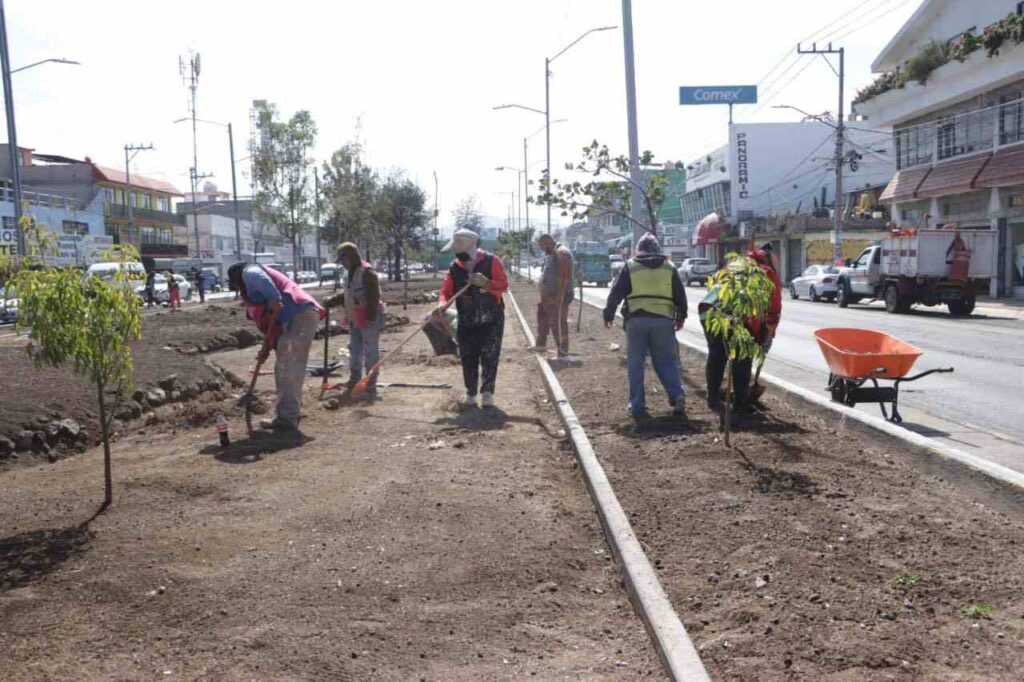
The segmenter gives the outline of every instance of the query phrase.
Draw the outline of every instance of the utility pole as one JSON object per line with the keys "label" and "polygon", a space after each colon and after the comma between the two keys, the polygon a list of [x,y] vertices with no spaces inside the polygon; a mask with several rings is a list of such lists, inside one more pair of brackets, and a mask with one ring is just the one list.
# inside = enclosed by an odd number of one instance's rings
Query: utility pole
{"label": "utility pole", "polygon": [[834,221],[834,263],[842,263],[842,217],[844,212],[843,197],[844,135],[844,90],[845,68],[845,48],[833,49],[831,42],[826,49],[819,49],[814,42],[811,49],[807,50],[798,45],[798,54],[805,55],[822,55],[828,64],[827,54],[839,54],[839,68],[837,72],[833,67],[839,81],[839,96],[835,134],[835,198]]}
{"label": "utility pole", "polygon": [[654,225],[647,226],[643,217],[644,209],[641,188],[642,180],[639,165],[639,152],[637,118],[635,72],[631,0],[622,0],[623,27],[627,105],[627,114],[630,167],[630,178],[632,186],[631,214],[633,221],[633,243],[635,244],[647,229],[654,230]]}
{"label": "utility pole", "polygon": [[235,250],[237,262],[242,260],[242,249],[240,229],[240,222],[236,174],[234,149],[233,142],[233,131],[230,121],[227,125],[229,140],[229,151],[231,159],[232,188],[236,246]]}
{"label": "utility pole", "polygon": [[[549,69],[550,59],[545,57],[545,109],[544,109],[545,121],[546,153],[546,171],[547,193],[551,193],[552,189],[551,164],[550,108],[550,71]],[[547,219],[546,222],[546,233],[551,234],[551,206],[550,202],[546,202]]]}
{"label": "utility pole", "polygon": [[530,226],[529,219],[529,203],[528,180],[528,170],[527,147],[527,138],[524,137],[523,142],[523,170],[525,195],[523,204],[525,212],[525,226],[528,230]]}
{"label": "utility pole", "polygon": [[321,241],[320,226],[319,203],[320,198],[319,181],[319,177],[318,172],[314,165],[314,223],[317,273],[319,274],[321,263]]}
{"label": "utility pole", "polygon": [[13,193],[14,215],[14,225],[17,236],[17,248],[19,256],[27,255],[26,246],[23,232],[21,228],[22,206],[22,190],[20,174],[20,163],[17,139],[9,54],[4,3],[0,0],[0,66],[5,104],[11,179]]}
{"label": "utility pole", "polygon": [[130,237],[133,233],[134,226],[133,219],[133,200],[131,188],[130,169],[130,160],[140,151],[153,150],[154,146],[151,143],[147,145],[132,145],[128,144],[124,145],[126,182],[125,201],[127,208],[128,232]]}

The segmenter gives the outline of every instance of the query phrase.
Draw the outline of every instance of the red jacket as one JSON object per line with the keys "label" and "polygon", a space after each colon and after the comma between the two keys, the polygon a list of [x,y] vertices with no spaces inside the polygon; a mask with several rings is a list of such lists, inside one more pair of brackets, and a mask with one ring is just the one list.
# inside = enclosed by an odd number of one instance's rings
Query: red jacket
{"label": "red jacket", "polygon": [[751,249],[747,255],[758,263],[772,282],[774,287],[768,309],[763,320],[759,318],[752,318],[747,321],[747,327],[757,339],[773,338],[781,318],[782,306],[782,283],[767,253],[760,249]]}
{"label": "red jacket", "polygon": [[[509,288],[507,276],[503,263],[497,255],[493,255],[490,283],[486,290],[498,299],[499,305],[503,300],[503,295]],[[450,272],[447,272],[439,296],[439,303],[443,305],[457,293]],[[478,249],[474,261],[474,265],[485,257],[486,253],[483,249]],[[456,259],[456,266],[466,269],[466,265]]]}

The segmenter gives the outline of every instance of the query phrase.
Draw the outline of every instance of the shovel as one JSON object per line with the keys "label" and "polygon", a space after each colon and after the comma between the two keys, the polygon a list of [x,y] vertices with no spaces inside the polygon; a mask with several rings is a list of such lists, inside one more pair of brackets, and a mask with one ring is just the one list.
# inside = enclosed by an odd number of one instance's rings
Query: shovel
{"label": "shovel", "polygon": [[[423,329],[423,325],[419,325],[410,334],[378,361],[356,385],[352,389],[350,395],[354,399],[359,397],[366,392],[370,382],[375,379],[382,365],[394,354],[410,341]],[[441,308],[441,312],[447,310],[455,301],[472,286],[471,282],[461,289]]]}
{"label": "shovel", "polygon": [[750,389],[751,404],[758,403],[766,390],[766,386],[762,385],[758,383],[759,377],[766,358],[762,357],[757,367],[753,383]]}
{"label": "shovel", "polygon": [[249,408],[255,398],[254,391],[262,366],[266,360],[264,359],[257,362],[253,371],[252,372],[252,378],[248,389],[246,393],[237,400],[236,407],[242,407]]}

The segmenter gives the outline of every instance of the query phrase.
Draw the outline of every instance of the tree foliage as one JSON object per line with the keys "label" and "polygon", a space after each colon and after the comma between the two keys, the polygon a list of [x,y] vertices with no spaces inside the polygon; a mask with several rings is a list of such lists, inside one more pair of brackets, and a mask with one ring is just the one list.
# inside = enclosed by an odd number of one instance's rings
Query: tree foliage
{"label": "tree foliage", "polygon": [[[32,330],[27,352],[35,367],[60,367],[70,362],[77,372],[87,377],[96,386],[104,453],[105,491],[104,508],[112,503],[112,484],[109,433],[113,410],[108,410],[106,393],[113,393],[118,399],[131,389],[133,369],[130,342],[141,338],[141,313],[140,302],[129,281],[126,267],[119,270],[109,282],[93,277],[85,278],[78,270],[52,267],[22,268],[14,275],[13,282],[21,299],[17,324],[19,331]],[[110,249],[104,257],[122,264],[139,259],[132,247],[123,245]]]}
{"label": "tree foliage", "polygon": [[293,253],[293,268],[298,271],[298,238],[308,231],[313,210],[313,183],[310,176],[310,152],[315,142],[318,130],[311,114],[305,110],[298,111],[287,121],[280,120],[277,108],[271,105],[259,112],[260,140],[253,151],[254,184],[256,193],[255,205],[258,221],[275,225],[280,233],[291,242]]}
{"label": "tree foliage", "polygon": [[364,162],[362,146],[356,142],[349,142],[333,153],[330,160],[324,163],[321,172],[321,191],[324,199],[326,219],[322,234],[324,240],[335,246],[347,241],[357,243],[362,242],[365,247],[374,240],[378,226],[375,213],[379,181],[378,174]]}
{"label": "tree foliage", "polygon": [[496,252],[506,264],[514,265],[517,271],[521,268],[521,255],[524,250],[532,253],[533,242],[535,229],[531,227],[525,227],[518,229],[500,231],[498,236]]}
{"label": "tree foliage", "polygon": [[484,225],[484,217],[480,205],[479,199],[474,195],[469,195],[462,200],[453,212],[456,229],[466,229],[471,230],[479,234]]}
{"label": "tree foliage", "polygon": [[427,222],[427,215],[425,211],[426,199],[424,191],[400,171],[392,171],[382,183],[377,194],[377,223],[380,228],[380,232],[391,254],[393,265],[389,277],[396,280],[402,280],[402,261],[408,247],[419,248],[422,242]]}
{"label": "tree foliage", "polygon": [[[623,155],[613,156],[608,147],[595,140],[583,149],[583,159],[575,164],[566,164],[566,170],[587,176],[589,180],[562,181],[549,178],[545,174],[539,182],[540,193],[529,201],[542,205],[549,204],[561,210],[563,216],[570,216],[575,220],[585,220],[592,212],[609,213],[620,216],[635,226],[657,234],[657,212],[665,200],[668,172],[650,172],[649,167],[655,164],[653,152],[643,151],[638,162],[643,170],[641,183],[634,182],[631,176],[629,158]],[[636,221],[632,215],[633,188],[640,190],[647,224]]]}
{"label": "tree foliage", "polygon": [[[730,252],[726,257],[728,264],[709,277],[707,282],[708,290],[717,292],[718,303],[708,310],[704,325],[708,332],[722,341],[728,353],[728,369],[726,373],[731,385],[732,363],[738,360],[752,360],[763,361],[765,355],[762,346],[747,327],[747,321],[751,319],[764,320],[770,304],[775,285],[753,258]],[[729,445],[729,419],[727,414],[722,423],[726,436],[726,445]],[[731,405],[731,397],[724,402]]]}

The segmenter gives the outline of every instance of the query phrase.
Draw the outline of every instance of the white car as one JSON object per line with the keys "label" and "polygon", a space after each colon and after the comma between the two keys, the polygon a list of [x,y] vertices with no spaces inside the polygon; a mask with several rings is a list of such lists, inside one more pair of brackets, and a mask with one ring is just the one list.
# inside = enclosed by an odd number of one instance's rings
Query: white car
{"label": "white car", "polygon": [[829,265],[812,265],[805,270],[801,276],[791,281],[789,286],[791,298],[795,300],[802,296],[806,296],[812,301],[817,302],[823,299],[834,301],[838,293],[838,277],[839,271],[837,267]]}
{"label": "white car", "polygon": [[6,324],[16,322],[19,303],[19,299],[14,291],[0,287],[0,323]]}
{"label": "white car", "polygon": [[[162,274],[157,274],[154,278],[154,299],[159,303],[169,303],[170,297],[169,298],[168,281],[166,275]],[[192,290],[192,285],[185,277],[179,274],[175,274],[174,277],[178,284],[179,289],[179,293],[181,300],[191,300]],[[135,288],[136,293],[145,301],[146,297],[145,285]]]}

